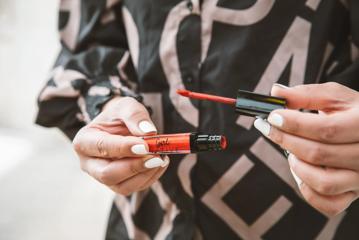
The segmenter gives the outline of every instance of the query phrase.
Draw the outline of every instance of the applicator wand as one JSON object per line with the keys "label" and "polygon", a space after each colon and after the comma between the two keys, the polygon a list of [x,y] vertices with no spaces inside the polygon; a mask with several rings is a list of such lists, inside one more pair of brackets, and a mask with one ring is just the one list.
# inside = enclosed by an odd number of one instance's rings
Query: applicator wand
{"label": "applicator wand", "polygon": [[201,93],[184,90],[180,89],[176,92],[182,96],[194,99],[205,100],[222,103],[234,106],[237,113],[243,115],[255,117],[267,118],[270,113],[274,110],[279,109],[284,109],[286,105],[286,99],[282,98],[259,94],[247,91],[239,90],[236,99],[219,96]]}

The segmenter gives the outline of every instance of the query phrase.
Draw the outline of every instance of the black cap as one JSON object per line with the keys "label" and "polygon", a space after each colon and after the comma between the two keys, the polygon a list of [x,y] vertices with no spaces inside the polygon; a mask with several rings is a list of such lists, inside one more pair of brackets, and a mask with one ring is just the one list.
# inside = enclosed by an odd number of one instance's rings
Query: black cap
{"label": "black cap", "polygon": [[219,151],[224,150],[227,146],[227,142],[225,137],[220,135],[200,134],[196,133],[192,133],[190,137],[191,151],[191,152],[196,153],[194,152],[214,151]]}
{"label": "black cap", "polygon": [[279,109],[284,109],[286,105],[286,99],[282,98],[265,95],[255,93],[247,91],[239,90],[238,93],[236,103],[236,112],[240,114],[248,116],[255,117],[267,118],[270,113],[274,110]]}

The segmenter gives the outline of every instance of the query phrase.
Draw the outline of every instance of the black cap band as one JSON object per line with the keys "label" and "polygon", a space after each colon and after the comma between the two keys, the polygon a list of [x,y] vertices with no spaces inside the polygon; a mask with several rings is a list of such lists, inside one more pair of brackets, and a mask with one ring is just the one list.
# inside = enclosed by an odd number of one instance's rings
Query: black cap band
{"label": "black cap band", "polygon": [[269,96],[241,90],[238,91],[236,106],[236,112],[240,114],[249,116],[254,117],[259,117],[266,118],[273,110],[280,109],[284,109],[286,105],[286,100],[283,98]]}
{"label": "black cap band", "polygon": [[191,152],[195,153],[195,152],[216,151],[220,151],[225,149],[227,145],[226,138],[223,136],[219,135],[201,134],[194,133],[190,135]]}

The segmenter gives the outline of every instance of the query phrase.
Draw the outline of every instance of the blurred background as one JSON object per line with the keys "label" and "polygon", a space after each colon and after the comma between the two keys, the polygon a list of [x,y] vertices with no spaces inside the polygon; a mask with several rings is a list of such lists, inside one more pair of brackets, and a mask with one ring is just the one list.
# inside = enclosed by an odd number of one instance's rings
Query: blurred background
{"label": "blurred background", "polygon": [[44,129],[33,124],[36,112],[36,97],[44,83],[59,50],[59,45],[57,31],[57,16],[58,0],[0,0],[0,240],[34,240],[103,239],[113,196],[111,192],[80,171],[78,162],[68,140],[56,129]]}

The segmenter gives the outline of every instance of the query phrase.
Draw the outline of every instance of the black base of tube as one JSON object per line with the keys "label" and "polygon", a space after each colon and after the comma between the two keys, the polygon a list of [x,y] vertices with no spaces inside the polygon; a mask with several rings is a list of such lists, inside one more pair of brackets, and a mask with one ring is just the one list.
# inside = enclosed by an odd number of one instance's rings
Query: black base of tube
{"label": "black base of tube", "polygon": [[190,140],[191,152],[194,153],[200,152],[215,151],[220,151],[225,149],[227,144],[226,142],[226,138],[224,136],[218,135],[202,134],[196,133],[192,133],[190,136]]}

